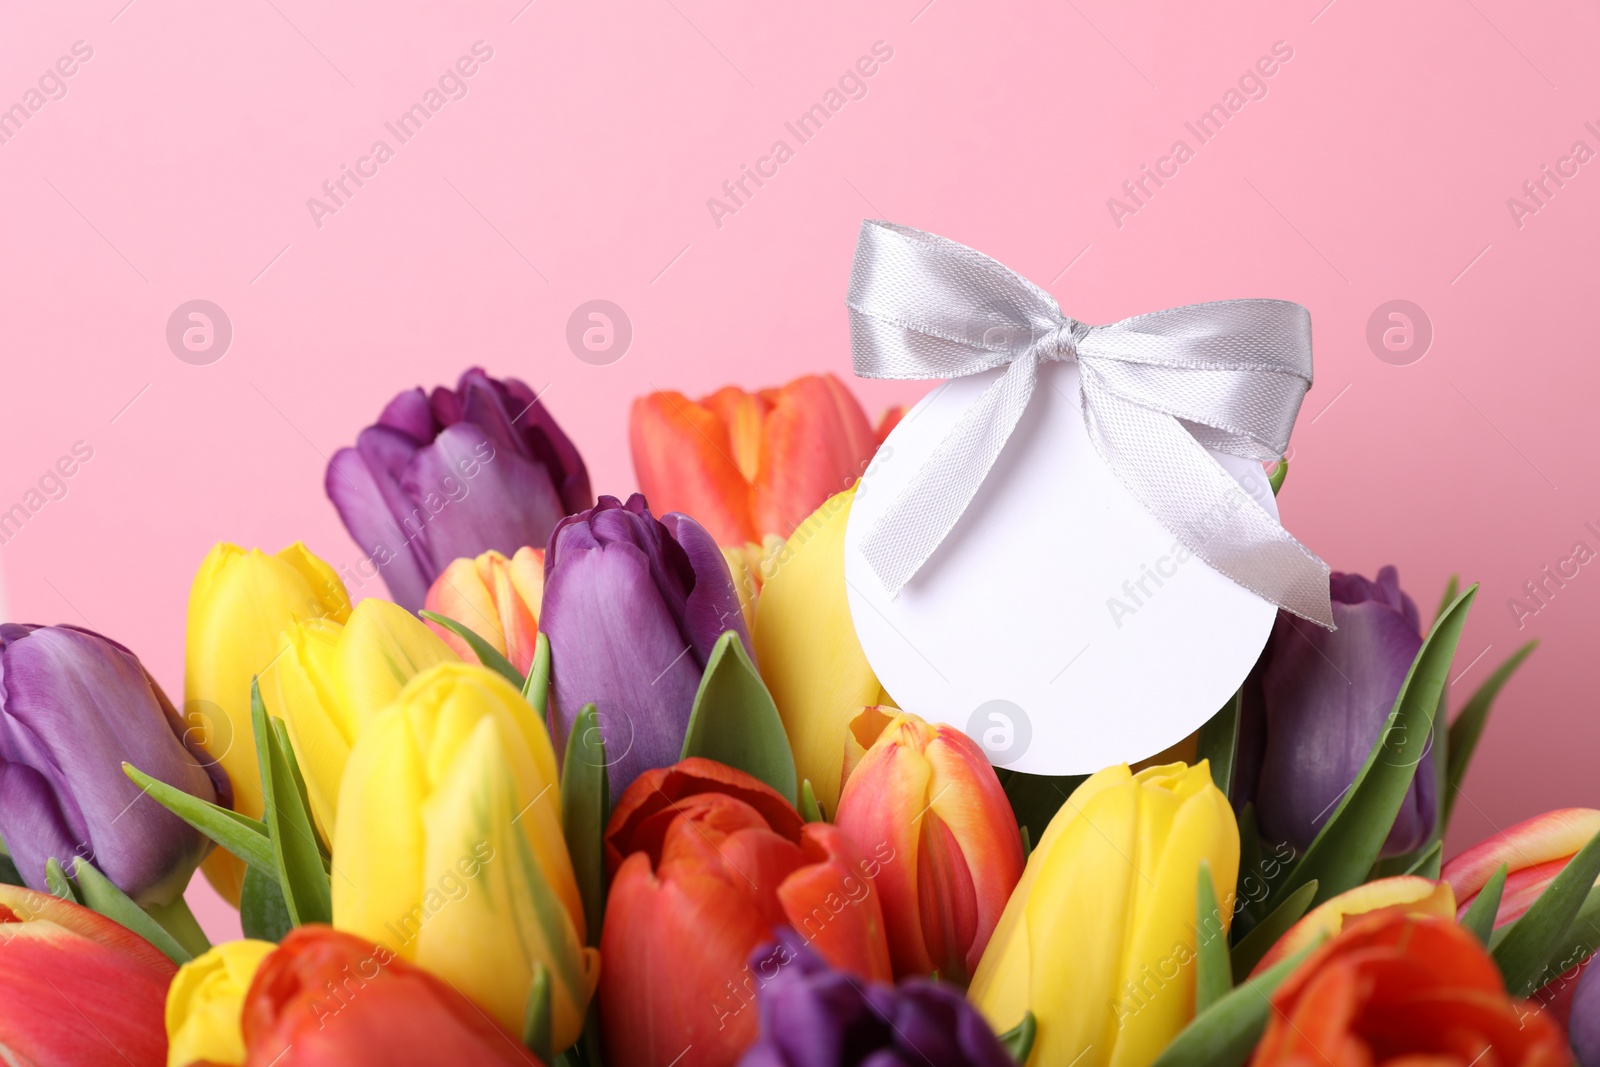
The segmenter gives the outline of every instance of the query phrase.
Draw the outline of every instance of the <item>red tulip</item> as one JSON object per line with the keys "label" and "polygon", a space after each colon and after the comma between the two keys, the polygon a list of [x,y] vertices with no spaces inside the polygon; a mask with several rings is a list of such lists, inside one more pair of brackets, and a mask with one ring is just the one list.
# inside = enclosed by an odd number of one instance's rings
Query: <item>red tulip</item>
{"label": "red tulip", "polygon": [[1273,1010],[1252,1061],[1253,1067],[1376,1067],[1380,1065],[1456,1067],[1564,1067],[1572,1061],[1561,1031],[1550,1019],[1507,997],[1499,972],[1475,937],[1448,919],[1388,912],[1364,918],[1314,952],[1272,996]]}
{"label": "red tulip", "polygon": [[785,538],[829,497],[849,487],[863,473],[875,450],[874,432],[858,402],[835,376],[803,376],[780,388],[747,393],[730,385],[695,402],[677,392],[656,392],[635,401],[630,418],[630,439],[635,468],[644,495],[663,513],[678,511],[694,516],[724,546],[760,541],[768,534]]}
{"label": "red tulip", "polygon": [[295,928],[261,964],[243,1003],[242,1030],[247,1053],[245,1067],[318,1067],[325,1065],[402,1065],[473,1064],[538,1066],[541,1062],[475,1004],[447,984],[378,945],[325,926],[309,925]]}
{"label": "red tulip", "polygon": [[26,888],[0,884],[0,1063],[57,1067],[100,1067],[107,1064],[164,1067],[167,1054],[164,1008],[167,987],[178,968],[155,947],[118,924],[76,904]]}
{"label": "red tulip", "polygon": [[898,862],[884,865],[875,880],[883,900],[891,956],[897,977],[927,977],[936,970],[940,979],[964,986],[973,972],[1023,871],[1023,851],[1019,829],[1004,790],[982,749],[962,732],[947,725],[932,725],[911,714],[867,708],[852,721],[850,740],[866,750],[848,771],[835,822],[864,855],[883,842],[892,847]]}
{"label": "red tulip", "polygon": [[757,1036],[756,979],[747,966],[748,957],[782,925],[792,926],[832,966],[869,980],[890,981],[891,973],[883,916],[872,876],[896,857],[887,843],[870,857],[859,854],[842,832],[824,823],[805,824],[780,794],[747,774],[706,759],[690,758],[672,767],[646,771],[624,792],[605,831],[608,867],[613,873],[602,936],[600,998],[608,1063],[717,1067],[732,1065]]}

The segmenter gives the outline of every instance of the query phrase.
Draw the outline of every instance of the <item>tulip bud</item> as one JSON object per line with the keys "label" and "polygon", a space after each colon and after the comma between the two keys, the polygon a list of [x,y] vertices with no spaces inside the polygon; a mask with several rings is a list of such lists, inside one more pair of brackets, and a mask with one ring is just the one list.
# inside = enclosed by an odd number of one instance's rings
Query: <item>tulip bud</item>
{"label": "tulip bud", "polygon": [[635,401],[630,416],[630,439],[635,469],[643,493],[665,510],[692,514],[720,544],[733,546],[762,541],[767,534],[786,538],[829,496],[852,485],[869,463],[876,445],[873,431],[857,401],[834,375],[803,376],[782,387],[751,393],[729,386],[695,402],[676,392],[656,392]]}
{"label": "tulip bud", "polygon": [[167,992],[165,1012],[169,1067],[180,1067],[200,1063],[235,1066],[244,1064],[246,1052],[241,1031],[241,1012],[246,993],[262,960],[278,946],[261,940],[240,940],[220,944],[180,967]]}
{"label": "tulip bud", "polygon": [[389,707],[375,715],[355,741],[341,784],[333,853],[332,897],[334,926],[378,943],[388,951],[437,975],[474,1000],[505,1028],[519,1031],[536,961],[544,964],[551,975],[553,1048],[565,1048],[577,1039],[597,977],[598,953],[584,947],[584,913],[562,830],[555,755],[542,722],[513,686],[486,667],[458,663],[435,666],[411,679]]}
{"label": "tulip bud", "polygon": [[902,860],[888,843],[864,855],[837,828],[824,823],[803,824],[793,807],[769,786],[742,772],[703,758],[689,758],[672,767],[645,771],[619,800],[605,830],[608,867],[613,873],[602,936],[601,1017],[608,1063],[667,1064],[692,1044],[695,1067],[729,1067],[757,1036],[756,977],[745,965],[753,949],[771,939],[778,924],[793,926],[829,964],[863,979],[887,982],[891,976],[881,905],[872,880],[887,866]]}
{"label": "tulip bud", "polygon": [[792,928],[780,928],[776,941],[755,951],[747,968],[757,977],[762,1036],[740,1062],[740,1067],[873,1067],[914,1063],[928,1067],[1014,1067],[1013,1060],[982,1018],[954,987],[942,982],[912,980],[895,987],[866,982],[830,968]]}
{"label": "tulip bud", "polygon": [[0,884],[0,1058],[11,1065],[53,1065],[126,1064],[135,1067],[164,1067],[168,1043],[163,1026],[163,1002],[176,968],[159,950],[122,926],[79,905],[30,889]]}
{"label": "tulip bud", "polygon": [[[298,542],[274,555],[221,542],[210,551],[196,574],[189,597],[186,637],[184,712],[192,734],[212,759],[219,762],[233,785],[233,809],[258,820],[264,811],[251,716],[251,679],[264,674],[282,652],[283,632],[298,622],[324,618],[343,625],[351,610],[344,586],[333,569]],[[213,851],[202,869],[221,895],[237,905],[245,865],[223,849]],[[269,713],[279,715],[281,710],[269,705]]]}
{"label": "tulip bud", "polygon": [[216,762],[187,747],[192,738],[163,692],[128,648],[92,632],[74,627],[0,624],[0,834],[28,886],[44,891],[46,862],[55,857],[70,869],[75,858],[87,859],[128,895],[141,903],[165,905],[179,897],[211,845],[206,838],[147,796],[121,770],[124,762],[205,801],[229,801],[230,783]]}
{"label": "tulip bud", "polygon": [[316,618],[292,623],[284,634],[282,652],[261,678],[263,700],[271,714],[284,718],[306,786],[312,812],[324,840],[332,840],[340,784],[351,746],[373,716],[394,701],[408,679],[429,667],[459,659],[422,621],[391,602],[370,598],[357,604],[345,625],[329,619]]}
{"label": "tulip bud", "polygon": [[968,994],[998,1032],[1013,1028],[1030,1009],[1039,1023],[1030,1065],[1148,1065],[1187,1024],[1194,1013],[1199,866],[1208,865],[1221,913],[1204,926],[1225,932],[1230,928],[1239,854],[1238,829],[1228,802],[1213,783],[1207,761],[1191,766],[1172,764],[1132,773],[1125,764],[1100,771],[1077,788],[1054,816],[1031,855],[976,972]]}
{"label": "tulip bud", "polygon": [[1455,896],[1449,884],[1411,875],[1403,875],[1377,879],[1336,895],[1310,911],[1294,924],[1259,961],[1251,973],[1259,974],[1285,959],[1325,938],[1337,936],[1352,922],[1375,914],[1430,915],[1453,920],[1456,916]]}
{"label": "tulip bud", "polygon": [[844,539],[854,488],[831,497],[795,531],[783,548],[763,562],[763,581],[756,605],[755,645],[763,678],[776,704],[791,744],[799,777],[810,780],[816,797],[828,812],[836,811],[841,787],[842,759],[850,724],[863,707],[890,703],[859,645],[851,619],[844,578]]}
{"label": "tulip bud", "polygon": [[[544,581],[544,549],[521,547],[509,560],[497,551],[486,552],[473,559],[456,559],[445,568],[428,591],[425,609],[462,623],[498,650],[521,672],[526,675],[534,659]],[[462,660],[475,663],[478,659],[464,640],[443,626],[431,622],[427,623]]]}
{"label": "tulip bud", "polygon": [[429,586],[453,559],[474,557],[493,549],[509,555],[524,545],[543,546],[560,518],[592,504],[587,471],[576,449],[530,389],[517,379],[498,380],[473,367],[462,375],[455,390],[437,386],[430,397],[419,388],[396,395],[373,425],[360,432],[355,447],[339,450],[329,463],[324,487],[350,534],[378,567],[395,601],[412,612],[423,607]]}
{"label": "tulip bud", "polygon": [[[1422,644],[1419,614],[1413,600],[1400,589],[1395,567],[1383,567],[1375,582],[1354,574],[1332,573],[1330,585],[1334,632],[1280,611],[1265,651],[1245,687],[1234,800],[1238,806],[1253,800],[1263,837],[1305,850],[1356,778],[1385,727],[1401,687]],[[1434,755],[1429,744],[1381,852],[1389,857],[1412,851],[1430,839],[1437,817]]]}
{"label": "tulip bud", "polygon": [[851,724],[853,741],[865,749],[845,782],[835,822],[864,855],[886,841],[903,861],[885,866],[875,880],[882,897],[891,956],[897,977],[926,977],[936,971],[940,980],[964,986],[976,967],[1024,866],[1020,833],[1003,788],[980,747],[954,727],[930,724],[913,715],[867,708]]}
{"label": "tulip bud", "polygon": [[249,1067],[388,1067],[399,1064],[541,1065],[538,1059],[461,992],[380,945],[321,925],[294,928],[261,964],[243,1005],[242,1028]]}
{"label": "tulip bud", "polygon": [[676,513],[655,519],[642,496],[635,494],[625,504],[605,495],[597,507],[562,520],[549,542],[541,624],[552,648],[552,720],[557,745],[563,747],[575,717],[588,702],[596,704],[608,758],[612,795],[618,795],[645,769],[670,765],[679,758],[704,667],[720,634],[734,630],[750,648],[743,615],[726,563],[718,547],[694,520]]}
{"label": "tulip bud", "polygon": [[1509,868],[1494,922],[1495,929],[1519,919],[1579,850],[1600,830],[1600,811],[1582,808],[1552,810],[1524,821],[1493,835],[1456,856],[1442,866],[1441,880],[1452,885],[1461,915],[1465,915],[1481,890],[1503,864]]}

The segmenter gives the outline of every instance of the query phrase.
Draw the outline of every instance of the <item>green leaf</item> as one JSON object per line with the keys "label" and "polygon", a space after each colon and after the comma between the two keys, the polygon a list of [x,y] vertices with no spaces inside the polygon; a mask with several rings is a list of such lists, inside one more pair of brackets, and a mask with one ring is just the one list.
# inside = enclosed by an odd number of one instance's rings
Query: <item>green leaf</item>
{"label": "green leaf", "polygon": [[124,773],[155,801],[231,853],[250,865],[272,868],[273,862],[270,839],[265,824],[226,808],[203,800],[152,777],[127,763],[122,763]]}
{"label": "green leaf", "polygon": [[1473,933],[1483,945],[1488,946],[1508,874],[1508,866],[1503,863],[1479,892],[1466,912],[1459,921],[1459,925]]}
{"label": "green leaf", "polygon": [[1474,584],[1445,610],[1422,645],[1402,685],[1387,724],[1374,745],[1356,779],[1292,872],[1273,894],[1279,901],[1314,879],[1320,886],[1313,905],[1363,883],[1372,869],[1408,791],[1429,742],[1429,736],[1457,644],[1477,588]]}
{"label": "green leaf", "polygon": [[277,943],[294,927],[279,884],[269,868],[251,866],[246,869],[240,901],[240,914],[242,930],[245,937]]}
{"label": "green leaf", "polygon": [[1025,1064],[1030,1055],[1037,1033],[1037,1019],[1030,1010],[1025,1012],[1023,1019],[1018,1025],[998,1036],[1000,1041],[1014,1062],[1020,1065]]}
{"label": "green leaf", "polygon": [[1237,745],[1243,692],[1236,692],[1225,705],[1200,728],[1197,739],[1197,758],[1209,760],[1214,782],[1225,797],[1230,796]]}
{"label": "green leaf", "polygon": [[534,657],[522,691],[524,698],[536,710],[542,721],[547,716],[551,658],[550,645],[546,635],[542,632],[537,634]]}
{"label": "green leaf", "polygon": [[1312,879],[1292,891],[1277,906],[1234,946],[1231,959],[1233,974],[1247,975],[1278,941],[1309,909],[1318,892],[1318,883]]}
{"label": "green leaf", "polygon": [[1452,574],[1447,581],[1442,597],[1435,612],[1434,620],[1435,624],[1443,613],[1457,598],[1459,594],[1459,575]]}
{"label": "green leaf", "polygon": [[727,630],[718,639],[707,662],[691,712],[681,755],[707,757],[745,772],[766,783],[791,802],[796,803],[798,786],[793,755],[777,709],[736,632]]}
{"label": "green leaf", "polygon": [[588,946],[598,946],[603,919],[605,878],[603,836],[609,813],[609,786],[605,744],[599,726],[596,706],[592,703],[584,706],[575,719],[567,739],[560,784],[564,836],[571,856],[585,915]]}
{"label": "green leaf", "polygon": [[825,822],[826,818],[824,810],[816,797],[810,779],[804,779],[801,784],[799,810],[805,822]]}
{"label": "green leaf", "polygon": [[1541,989],[1562,974],[1586,960],[1600,947],[1600,887],[1591,890],[1567,932],[1552,953],[1543,975],[1535,984],[1535,989]]}
{"label": "green leaf", "polygon": [[1025,864],[1030,857],[1033,847],[1030,832],[1026,826],[1019,826],[1019,832],[1022,844],[1023,859]]}
{"label": "green leaf", "polygon": [[193,957],[201,956],[213,946],[190,909],[184,896],[180,894],[166,905],[141,905],[142,909],[165,930]]}
{"label": "green leaf", "polygon": [[523,1044],[542,1062],[549,1062],[552,1025],[550,970],[541,962],[535,961],[525,1007],[522,1037]]}
{"label": "green leaf", "polygon": [[0,884],[19,886],[25,886],[26,883],[9,854],[0,853]]}
{"label": "green leaf", "polygon": [[1273,471],[1269,476],[1269,483],[1275,497],[1279,494],[1288,472],[1289,464],[1288,459],[1282,459],[1277,462]]}
{"label": "green leaf", "polygon": [[1409,875],[1417,875],[1436,881],[1440,875],[1442,851],[1442,842],[1436,841],[1429,847],[1418,854],[1413,862],[1403,873]]}
{"label": "green leaf", "polygon": [[46,860],[45,876],[47,889],[54,896],[73,903],[81,903],[76,888],[56,858],[51,857]]}
{"label": "green leaf", "polygon": [[1313,944],[1270,968],[1255,978],[1247,979],[1193,1020],[1166,1048],[1151,1067],[1240,1067],[1246,1062],[1265,1028],[1271,1007],[1270,997],[1283,982],[1318,945]]}
{"label": "green leaf", "polygon": [[114,921],[148,941],[176,964],[181,965],[194,958],[193,954],[86,859],[78,856],[74,868],[75,881],[86,907]]}
{"label": "green leaf", "polygon": [[[1229,938],[1236,944],[1260,921],[1268,887],[1264,879],[1265,866],[1253,803],[1247,803],[1239,810],[1237,818],[1240,840],[1239,876],[1237,880],[1236,899],[1243,902],[1242,907],[1237,907]],[[1251,885],[1252,881],[1262,887],[1259,893]]]}
{"label": "green leaf", "polygon": [[1448,823],[1456,799],[1485,726],[1492,704],[1511,675],[1537,647],[1538,641],[1530,641],[1517,650],[1476,689],[1448,729],[1448,758],[1444,798],[1444,826]]}
{"label": "green leaf", "polygon": [[331,887],[321,848],[311,823],[298,773],[277,726],[270,723],[255,679],[251,687],[252,722],[260,763],[266,822],[273,849],[274,866],[291,920],[296,925],[331,922]]}
{"label": "green leaf", "polygon": [[1208,863],[1202,861],[1198,874],[1197,899],[1197,947],[1195,1005],[1196,1015],[1202,1012],[1232,989],[1232,972],[1226,935],[1211,873]]}
{"label": "green leaf", "polygon": [[1568,932],[1600,874],[1600,833],[1579,850],[1521,917],[1512,925],[1491,951],[1505,980],[1508,992],[1513,997],[1524,997],[1535,988],[1535,983],[1543,974],[1561,940]]}
{"label": "green leaf", "polygon": [[524,690],[526,681],[520,672],[507,660],[505,656],[474,631],[461,623],[432,611],[419,610],[419,616],[446,628],[465,641],[478,658],[481,664],[506,678],[519,692]]}

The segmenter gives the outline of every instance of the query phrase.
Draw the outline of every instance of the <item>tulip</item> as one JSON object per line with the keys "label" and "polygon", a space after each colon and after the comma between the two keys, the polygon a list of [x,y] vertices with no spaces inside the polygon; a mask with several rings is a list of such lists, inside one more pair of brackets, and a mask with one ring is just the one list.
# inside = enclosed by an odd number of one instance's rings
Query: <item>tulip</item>
{"label": "tulip", "polygon": [[894,987],[862,982],[827,966],[791,928],[780,928],[777,942],[757,950],[748,963],[759,985],[761,1036],[740,1062],[740,1067],[871,1067],[912,1064],[930,1067],[1014,1067],[1012,1059],[980,1015],[950,985],[917,980]]}
{"label": "tulip", "polygon": [[[191,733],[213,760],[218,761],[232,783],[234,810],[259,820],[264,808],[251,716],[251,679],[266,672],[281,654],[284,631],[301,620],[326,619],[343,625],[351,611],[345,588],[334,570],[298,542],[273,555],[220,542],[208,554],[196,574],[189,596],[185,664],[185,714]],[[213,850],[202,868],[220,895],[237,905],[245,865],[225,850]],[[281,709],[268,705],[269,713],[280,714]]]}
{"label": "tulip", "polygon": [[897,978],[937,974],[940,980],[965,985],[979,961],[1024,866],[1020,832],[1005,793],[982,749],[962,732],[950,726],[930,724],[913,715],[868,708],[852,724],[853,741],[865,750],[846,779],[835,822],[863,854],[886,841],[904,861],[885,866],[875,881],[883,900],[890,952]]}
{"label": "tulip", "polygon": [[540,1061],[457,989],[394,954],[388,948],[324,926],[310,925],[293,929],[260,966],[246,997],[241,1018],[247,1067],[370,1067],[411,1064],[538,1065]]}
{"label": "tulip", "polygon": [[[1375,583],[1359,575],[1334,573],[1330,580],[1334,633],[1281,611],[1260,661],[1245,686],[1236,805],[1253,800],[1263,837],[1305,850],[1355,779],[1385,727],[1407,673],[1422,644],[1419,615],[1412,599],[1400,589],[1395,567],[1383,567]],[[1382,849],[1382,855],[1399,855],[1420,847],[1431,837],[1437,817],[1434,760],[1431,743],[1417,767],[1409,790]]]}
{"label": "tulip", "polygon": [[230,784],[216,763],[194,749],[179,715],[134,654],[114,641],[78,627],[0,624],[0,834],[27,885],[44,891],[46,860],[57,858],[70,870],[78,856],[91,862],[128,895],[144,904],[167,905],[177,899],[211,845],[207,839],[143,793],[122,771],[124,761],[205,801],[228,801]]}
{"label": "tulip", "polygon": [[[425,606],[428,610],[458,621],[478,634],[526,675],[534,659],[544,581],[544,549],[521,547],[510,559],[493,549],[472,559],[458,559],[449,564],[428,590]],[[449,630],[432,622],[428,624],[464,661],[475,662],[477,658],[465,641]]]}
{"label": "tulip", "polygon": [[1272,1010],[1251,1067],[1300,1067],[1305,1064],[1486,1065],[1501,1067],[1564,1067],[1572,1061],[1558,1026],[1548,1017],[1509,999],[1495,964],[1472,934],[1445,918],[1390,912],[1364,918],[1313,953],[1272,995]]}
{"label": "tulip", "polygon": [[719,543],[736,546],[772,534],[785,538],[830,495],[852,485],[870,461],[876,446],[873,431],[856,400],[835,376],[826,374],[801,377],[782,387],[749,394],[731,385],[695,402],[676,392],[656,392],[635,401],[630,416],[630,440],[634,464],[642,491],[660,507],[694,515]]}
{"label": "tulip", "polygon": [[546,580],[541,625],[551,645],[554,733],[563,750],[574,718],[588,702],[597,704],[601,734],[606,745],[612,794],[619,795],[644,769],[672,765],[680,756],[694,701],[708,657],[721,633],[734,630],[749,648],[748,631],[726,562],[716,544],[695,521],[679,513],[653,518],[644,497],[635,493],[625,505],[606,495],[596,508],[564,519],[553,533],[545,561]]}
{"label": "tulip", "polygon": [[1553,810],[1517,824],[1467,849],[1442,866],[1441,880],[1452,885],[1462,915],[1466,914],[1479,892],[1503,864],[1509,868],[1494,922],[1496,929],[1520,918],[1579,849],[1600,831],[1600,811],[1581,808]]}
{"label": "tulip", "polygon": [[1600,1067],[1600,980],[1595,977],[1600,968],[1585,964],[1577,981],[1571,1004],[1568,1028],[1569,1041],[1581,1067]]}
{"label": "tulip", "polygon": [[459,659],[420,619],[391,602],[370,598],[357,604],[345,625],[318,617],[293,623],[284,634],[282,652],[262,677],[263,700],[271,712],[285,720],[306,786],[312,812],[324,839],[330,841],[336,820],[339,787],[352,744],[374,715],[393,702],[409,679],[429,667]]}
{"label": "tulip", "polygon": [[865,980],[889,981],[891,972],[882,911],[872,878],[899,858],[889,842],[864,855],[833,825],[803,822],[792,806],[769,786],[740,771],[706,759],[689,758],[672,767],[645,771],[622,796],[609,819],[605,837],[608,869],[613,872],[602,936],[601,1019],[608,1063],[667,1065],[690,1045],[693,1051],[680,1067],[727,1067],[755,1040],[754,979],[744,964],[756,947],[770,940],[779,923],[795,927],[829,964]]}
{"label": "tulip", "polygon": [[462,374],[455,391],[441,386],[428,395],[418,388],[396,395],[373,424],[359,433],[355,447],[338,450],[329,464],[324,487],[349,532],[378,568],[396,602],[412,612],[422,607],[429,587],[450,561],[494,549],[508,555],[526,545],[543,546],[560,517],[592,504],[587,471],[576,449],[527,385],[514,379],[497,380],[475,367]]}
{"label": "tulip", "polygon": [[[1030,857],[975,974],[968,995],[998,1032],[1012,1029],[1030,1009],[1039,1025],[1029,1064],[1136,1067],[1148,1065],[1191,1019],[1194,1011],[1199,869],[1207,864],[1218,901],[1233,900],[1239,860],[1239,831],[1226,799],[1213,783],[1207,761],[1189,767],[1180,763],[1132,772],[1125,764],[1101,770],[1078,787],[1052,819]],[[1222,907],[1217,924],[1224,933],[1231,924],[1232,908]]]}
{"label": "tulip", "polygon": [[0,1059],[9,1064],[60,1067],[101,1067],[106,1064],[159,1067],[166,1063],[167,1041],[162,1022],[163,1001],[176,967],[151,944],[109,919],[76,904],[23,887],[0,885]]}
{"label": "tulip", "polygon": [[544,726],[518,691],[500,676],[481,666],[456,663],[437,665],[411,679],[390,706],[372,718],[353,745],[340,790],[332,882],[333,926],[383,945],[388,951],[437,975],[474,1000],[503,1027],[519,1032],[536,961],[551,974],[553,1048],[564,1049],[577,1039],[597,976],[598,954],[584,946],[586,920],[563,835],[555,755]]}
{"label": "tulip", "polygon": [[167,992],[165,1018],[168,1043],[167,1067],[187,1067],[192,1064],[243,1065],[246,1053],[241,1030],[241,1012],[246,993],[263,959],[278,947],[273,943],[259,940],[239,940],[218,945],[180,967]]}
{"label": "tulip", "polygon": [[1403,875],[1377,879],[1336,895],[1310,911],[1293,925],[1258,962],[1251,974],[1258,974],[1286,958],[1326,938],[1336,936],[1347,926],[1370,915],[1390,912],[1409,915],[1431,915],[1453,920],[1456,916],[1455,896],[1449,884],[1411,875]]}
{"label": "tulip", "polygon": [[837,809],[841,786],[843,756],[851,722],[864,707],[891,704],[861,650],[851,619],[844,578],[844,536],[854,492],[852,488],[829,499],[795,531],[786,544],[763,565],[763,580],[756,606],[755,644],[762,676],[778,708],[794,754],[798,775],[811,781],[815,796],[829,813]]}

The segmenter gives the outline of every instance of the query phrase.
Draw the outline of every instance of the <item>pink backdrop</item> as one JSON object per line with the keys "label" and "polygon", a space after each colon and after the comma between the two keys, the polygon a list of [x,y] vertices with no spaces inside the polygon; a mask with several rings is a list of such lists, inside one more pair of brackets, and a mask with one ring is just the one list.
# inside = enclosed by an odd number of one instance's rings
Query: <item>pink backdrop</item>
{"label": "pink backdrop", "polygon": [[[324,463],[401,387],[452,380],[470,362],[529,381],[582,446],[601,492],[633,487],[624,423],[630,398],[651,389],[771,384],[818,367],[849,374],[843,292],[859,220],[879,216],[971,243],[1031,277],[1089,322],[1210,298],[1277,296],[1308,304],[1315,320],[1317,380],[1296,430],[1285,521],[1337,568],[1370,572],[1390,561],[1428,612],[1452,570],[1484,585],[1457,663],[1456,706],[1494,663],[1531,637],[1543,646],[1505,693],[1457,813],[1456,846],[1545,808],[1595,804],[1598,569],[1568,561],[1578,541],[1598,550],[1592,344],[1584,338],[1600,209],[1600,76],[1591,55],[1600,15],[1579,3],[1440,0],[1386,6],[1361,0],[1024,4],[941,0],[755,5],[693,0],[205,4],[175,0],[94,0],[4,7],[0,28],[0,123],[0,190],[8,209],[0,293],[0,511],[19,501],[79,441],[93,454],[0,550],[11,618],[85,624],[131,644],[174,694],[180,691],[184,604],[192,569],[219,538],[275,549],[299,537],[337,566],[360,558],[321,492]],[[576,358],[564,338],[574,308],[603,297],[626,309],[635,337],[621,361],[599,367]],[[165,336],[173,309],[196,298],[224,308],[234,335],[222,359],[200,366],[177,359]],[[1418,306],[1411,341],[1392,352],[1367,337],[1373,312],[1397,298]],[[1564,583],[1519,620],[1507,603],[1547,566],[1568,568]],[[442,85],[425,125],[403,142],[385,127]],[[870,410],[918,396],[921,385],[860,384]],[[839,108],[804,144],[784,127],[819,102]],[[734,205],[721,190],[747,165],[769,173]],[[1217,103],[1228,117],[1203,140],[1188,128]],[[348,167],[366,173],[334,202],[322,190]],[[832,87],[877,47],[872,76]],[[782,164],[760,162],[780,139],[792,150]],[[203,901],[214,931],[228,920]]]}

